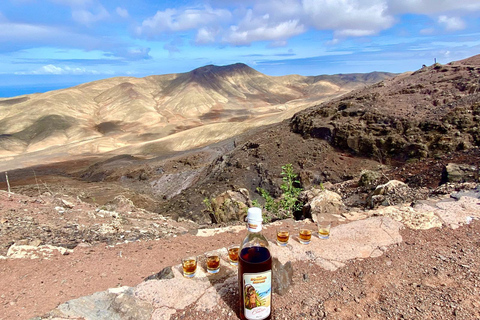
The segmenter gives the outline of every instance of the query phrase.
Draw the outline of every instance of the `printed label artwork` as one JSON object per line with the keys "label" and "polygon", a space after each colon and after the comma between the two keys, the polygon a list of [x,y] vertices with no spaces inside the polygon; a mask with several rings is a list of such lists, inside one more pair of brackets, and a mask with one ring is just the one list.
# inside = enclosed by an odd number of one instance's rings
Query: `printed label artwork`
{"label": "printed label artwork", "polygon": [[246,273],[243,275],[244,295],[244,314],[247,319],[256,320],[263,319],[269,316],[271,311],[271,270],[259,273]]}

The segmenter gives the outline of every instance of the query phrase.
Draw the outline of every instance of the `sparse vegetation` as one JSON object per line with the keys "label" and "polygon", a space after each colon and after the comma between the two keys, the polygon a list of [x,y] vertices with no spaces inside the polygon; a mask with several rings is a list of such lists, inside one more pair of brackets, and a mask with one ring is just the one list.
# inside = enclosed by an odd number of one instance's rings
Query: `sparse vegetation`
{"label": "sparse vegetation", "polygon": [[287,164],[282,167],[282,171],[281,173],[283,182],[280,187],[283,193],[279,199],[273,198],[267,191],[259,187],[256,189],[265,200],[265,210],[272,214],[274,218],[284,219],[283,218],[293,217],[293,213],[301,209],[302,204],[299,202],[298,197],[303,189],[297,186],[300,184],[298,179],[298,175],[294,172],[292,164]]}
{"label": "sparse vegetation", "polygon": [[300,181],[298,180],[298,176],[293,170],[292,164],[288,164],[282,167],[282,173],[284,183],[281,186],[282,191],[284,192],[281,201],[281,207],[292,215],[292,213],[301,209],[301,205],[298,200],[298,197],[303,189],[296,186],[300,185]]}
{"label": "sparse vegetation", "polygon": [[213,207],[212,202],[208,197],[205,197],[203,201],[204,204],[206,208],[207,213],[209,214],[213,221],[214,219],[218,220],[216,214],[215,216],[215,211]]}

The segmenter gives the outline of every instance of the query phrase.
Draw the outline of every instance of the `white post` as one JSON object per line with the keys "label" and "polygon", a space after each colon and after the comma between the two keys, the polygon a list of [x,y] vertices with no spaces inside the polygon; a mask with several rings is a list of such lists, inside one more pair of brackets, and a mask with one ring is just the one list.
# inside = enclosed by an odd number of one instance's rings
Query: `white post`
{"label": "white post", "polygon": [[7,189],[8,193],[11,193],[9,181],[8,176],[8,172],[5,172],[6,181],[7,185]]}

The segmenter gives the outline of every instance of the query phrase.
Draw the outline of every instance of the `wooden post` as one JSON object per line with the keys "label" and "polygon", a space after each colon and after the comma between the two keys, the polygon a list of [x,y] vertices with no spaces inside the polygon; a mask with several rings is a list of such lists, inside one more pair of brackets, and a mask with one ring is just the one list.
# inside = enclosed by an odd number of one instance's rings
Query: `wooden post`
{"label": "wooden post", "polygon": [[9,181],[8,176],[8,172],[5,172],[6,181],[7,185],[7,189],[8,193],[11,193]]}

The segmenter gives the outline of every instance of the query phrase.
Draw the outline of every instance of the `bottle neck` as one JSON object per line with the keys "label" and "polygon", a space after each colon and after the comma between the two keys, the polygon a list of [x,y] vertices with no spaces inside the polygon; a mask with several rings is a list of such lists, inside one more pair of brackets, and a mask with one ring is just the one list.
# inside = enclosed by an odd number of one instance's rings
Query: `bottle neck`
{"label": "bottle neck", "polygon": [[247,228],[249,232],[256,233],[260,232],[262,229],[262,221],[248,221],[247,224]]}

